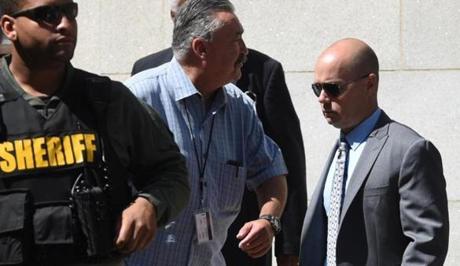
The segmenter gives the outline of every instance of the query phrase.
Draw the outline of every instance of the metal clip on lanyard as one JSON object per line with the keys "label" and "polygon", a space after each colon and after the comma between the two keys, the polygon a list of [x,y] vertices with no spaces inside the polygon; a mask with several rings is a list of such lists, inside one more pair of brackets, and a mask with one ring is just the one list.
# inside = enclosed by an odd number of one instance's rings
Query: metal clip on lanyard
{"label": "metal clip on lanyard", "polygon": [[212,141],[212,137],[213,131],[216,112],[212,112],[211,128],[210,129],[208,141],[206,148],[206,152],[203,155],[203,162],[200,160],[201,156],[199,156],[195,135],[193,133],[191,121],[189,112],[185,100],[184,105],[187,117],[188,127],[191,139],[194,147],[194,151],[198,166],[199,176],[200,208],[204,207],[204,190],[206,186],[206,181],[204,177],[206,167],[209,154],[210,145]]}

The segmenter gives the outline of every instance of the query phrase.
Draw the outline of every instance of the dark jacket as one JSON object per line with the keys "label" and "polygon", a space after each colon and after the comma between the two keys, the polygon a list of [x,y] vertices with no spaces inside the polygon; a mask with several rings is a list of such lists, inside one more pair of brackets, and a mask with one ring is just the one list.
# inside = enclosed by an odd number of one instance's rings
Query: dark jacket
{"label": "dark jacket", "polygon": [[[50,117],[43,117],[21,95],[21,89],[8,70],[7,59],[2,59],[0,74],[0,105],[1,147],[9,147],[14,144],[14,149],[8,149],[8,156],[25,162],[17,165],[9,174],[4,173],[9,170],[1,166],[0,183],[0,194],[8,196],[0,198],[0,233],[0,258],[2,262],[16,259],[3,257],[10,250],[21,250],[18,243],[9,243],[10,239],[19,234],[30,240],[27,219],[32,219],[35,239],[26,243],[32,253],[26,256],[34,263],[38,261],[45,264],[52,260],[64,263],[81,261],[86,254],[80,249],[84,230],[79,226],[80,218],[76,219],[75,207],[72,203],[70,191],[78,175],[85,172],[83,168],[97,171],[100,167],[107,167],[107,189],[105,195],[108,200],[108,205],[98,205],[110,214],[112,222],[110,230],[113,234],[108,241],[111,245],[116,231],[116,222],[122,212],[136,196],[133,191],[150,195],[156,202],[157,221],[160,226],[165,224],[183,208],[188,201],[189,191],[185,161],[167,128],[157,114],[143,106],[126,87],[119,83],[68,66],[67,75],[59,94],[59,103]],[[18,208],[23,208],[21,216],[24,222],[21,228],[21,219],[2,219],[18,213]],[[24,198],[22,206],[16,205],[17,201],[9,201],[9,195]],[[27,191],[24,197],[15,191]],[[35,143],[33,148],[27,148],[28,143]],[[19,258],[22,254],[16,253],[13,257]],[[102,163],[102,150],[106,163]]]}

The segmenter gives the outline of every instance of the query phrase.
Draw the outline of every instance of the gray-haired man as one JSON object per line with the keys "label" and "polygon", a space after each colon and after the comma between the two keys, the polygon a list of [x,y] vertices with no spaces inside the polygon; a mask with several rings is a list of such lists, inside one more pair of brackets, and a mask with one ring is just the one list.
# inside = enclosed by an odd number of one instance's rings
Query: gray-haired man
{"label": "gray-haired man", "polygon": [[227,236],[227,229],[238,214],[245,185],[256,191],[261,207],[260,214],[263,218],[247,222],[239,232],[240,247],[251,256],[256,257],[263,255],[270,249],[274,233],[279,229],[279,218],[283,210],[287,194],[285,177],[286,169],[280,150],[274,142],[264,135],[261,125],[254,111],[253,102],[235,86],[228,83],[241,77],[241,68],[246,59],[247,49],[242,39],[243,28],[235,14],[232,4],[226,0],[190,0],[185,3],[177,13],[173,35],[173,45],[174,57],[172,61],[157,68],[144,71],[130,79],[127,84],[137,96],[155,108],[166,122],[173,133],[182,153],[186,156],[192,190],[192,196],[188,206],[176,220],[160,230],[154,242],[147,250],[133,255],[127,263],[133,265],[226,265],[220,251]]}

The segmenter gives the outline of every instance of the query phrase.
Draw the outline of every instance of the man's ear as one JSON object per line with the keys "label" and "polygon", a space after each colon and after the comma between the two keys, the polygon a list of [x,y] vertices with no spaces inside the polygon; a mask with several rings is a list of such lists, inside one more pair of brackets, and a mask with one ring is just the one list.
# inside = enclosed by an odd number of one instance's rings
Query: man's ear
{"label": "man's ear", "polygon": [[193,54],[194,54],[201,59],[206,59],[208,46],[208,42],[205,40],[201,38],[195,38],[192,40],[192,44],[191,46]]}
{"label": "man's ear", "polygon": [[176,13],[176,12],[172,10],[170,10],[170,16],[174,24],[175,21]]}
{"label": "man's ear", "polygon": [[367,89],[373,91],[371,92],[377,94],[378,82],[378,76],[374,73],[370,73],[368,77],[367,84]]}
{"label": "man's ear", "polygon": [[1,28],[4,34],[9,40],[13,42],[14,41],[17,39],[17,34],[15,28],[15,19],[7,15],[4,15],[0,18],[0,22]]}

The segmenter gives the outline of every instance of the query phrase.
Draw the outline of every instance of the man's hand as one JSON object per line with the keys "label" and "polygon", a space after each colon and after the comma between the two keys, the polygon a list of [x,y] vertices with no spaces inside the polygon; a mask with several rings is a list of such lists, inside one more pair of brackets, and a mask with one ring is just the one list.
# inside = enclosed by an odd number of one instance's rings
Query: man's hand
{"label": "man's hand", "polygon": [[272,242],[274,234],[271,224],[267,220],[263,219],[258,219],[244,224],[237,235],[237,239],[240,239],[239,248],[249,256],[253,258],[257,258],[262,256],[268,252],[272,246]]}
{"label": "man's hand", "polygon": [[116,242],[116,246],[120,252],[128,254],[141,249],[145,248],[154,237],[157,228],[156,221],[156,213],[155,208],[146,198],[138,197],[135,202],[122,212],[120,228]]}
{"label": "man's hand", "polygon": [[277,265],[280,266],[298,266],[299,264],[299,260],[298,256],[292,255],[279,255],[281,256],[277,256]]}

